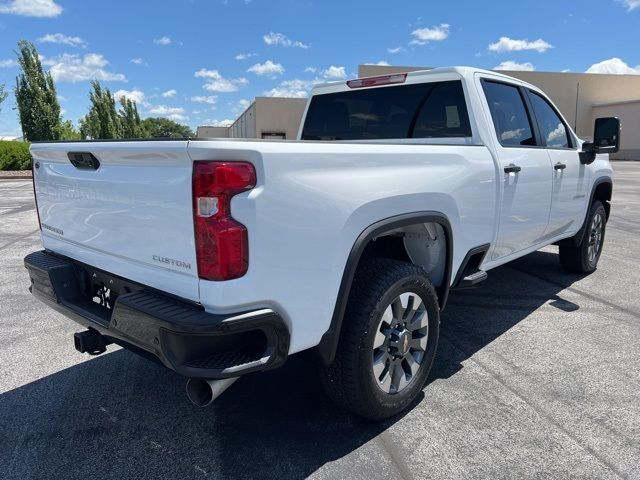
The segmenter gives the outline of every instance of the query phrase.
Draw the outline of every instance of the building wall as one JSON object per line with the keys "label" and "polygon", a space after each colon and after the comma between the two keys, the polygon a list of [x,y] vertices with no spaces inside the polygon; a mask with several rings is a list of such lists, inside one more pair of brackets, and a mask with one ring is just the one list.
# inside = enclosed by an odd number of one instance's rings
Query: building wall
{"label": "building wall", "polygon": [[624,159],[640,159],[640,135],[638,135],[640,122],[640,100],[635,101],[611,103],[592,106],[592,122],[599,117],[607,117],[616,116],[620,118],[621,124],[621,148],[618,153],[611,155],[611,158]]}
{"label": "building wall", "polygon": [[255,138],[268,138],[268,134],[284,134],[287,140],[296,139],[302,118],[307,102],[307,98],[289,98],[267,97],[258,97],[255,102],[256,108],[256,125]]}
{"label": "building wall", "polygon": [[256,102],[254,101],[238,118],[229,128],[229,138],[256,138]]}
{"label": "building wall", "polygon": [[229,127],[209,126],[197,126],[196,137],[199,138],[227,138],[229,135]]}

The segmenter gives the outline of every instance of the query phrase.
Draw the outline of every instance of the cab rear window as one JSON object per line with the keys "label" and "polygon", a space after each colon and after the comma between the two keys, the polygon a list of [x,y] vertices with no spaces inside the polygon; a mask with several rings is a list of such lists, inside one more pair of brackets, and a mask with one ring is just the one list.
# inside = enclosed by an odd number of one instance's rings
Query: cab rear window
{"label": "cab rear window", "polygon": [[352,140],[471,137],[471,129],[461,81],[447,81],[353,90],[313,96],[303,125],[302,140]]}

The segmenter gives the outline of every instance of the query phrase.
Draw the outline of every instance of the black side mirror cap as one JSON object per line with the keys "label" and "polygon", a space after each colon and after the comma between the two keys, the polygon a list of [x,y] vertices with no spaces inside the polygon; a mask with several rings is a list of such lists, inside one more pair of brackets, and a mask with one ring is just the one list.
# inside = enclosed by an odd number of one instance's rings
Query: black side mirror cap
{"label": "black side mirror cap", "polygon": [[594,133],[594,147],[596,153],[615,153],[619,151],[620,143],[620,120],[616,117],[606,117],[604,118],[598,118],[595,120]]}
{"label": "black side mirror cap", "polygon": [[582,164],[591,164],[595,159],[595,155],[599,153],[605,153],[609,154],[618,152],[620,147],[620,120],[616,117],[604,117],[595,119],[594,132],[594,142],[584,142],[582,146],[582,152],[580,152],[580,159]]}

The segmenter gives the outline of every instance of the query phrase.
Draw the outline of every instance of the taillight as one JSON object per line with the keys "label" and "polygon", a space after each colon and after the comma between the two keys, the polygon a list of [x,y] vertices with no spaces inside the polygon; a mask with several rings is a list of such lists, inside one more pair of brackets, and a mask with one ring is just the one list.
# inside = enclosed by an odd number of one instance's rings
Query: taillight
{"label": "taillight", "polygon": [[346,82],[348,87],[353,88],[359,88],[384,85],[404,83],[406,81],[407,73],[399,73],[401,74],[396,74],[381,76],[365,78],[350,80]]}
{"label": "taillight", "polygon": [[240,193],[254,188],[256,184],[256,175],[254,166],[247,162],[195,161],[193,172],[193,210],[198,273],[200,278],[208,280],[228,280],[243,276],[248,268],[248,236],[246,227],[232,218],[230,208],[231,198]]}

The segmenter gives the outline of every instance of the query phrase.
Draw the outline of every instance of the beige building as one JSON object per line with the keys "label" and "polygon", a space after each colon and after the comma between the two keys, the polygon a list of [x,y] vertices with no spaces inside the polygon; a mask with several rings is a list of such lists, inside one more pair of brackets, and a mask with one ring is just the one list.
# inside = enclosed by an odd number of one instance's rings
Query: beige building
{"label": "beige building", "polygon": [[301,98],[257,97],[230,127],[198,126],[197,131],[197,138],[238,138],[273,139],[296,139],[301,120],[307,103],[307,99]]}
{"label": "beige building", "polygon": [[[593,133],[593,126],[595,118],[606,116],[618,116],[622,122],[621,149],[613,158],[640,160],[640,75],[621,75],[574,73],[514,71],[503,71],[502,73],[518,78],[537,86],[547,93],[580,137],[589,139]],[[307,99],[258,97],[240,116],[230,127],[198,127],[197,133],[198,137],[264,138],[296,139]],[[402,72],[429,69],[429,67],[402,66],[359,65],[358,77],[367,77]]]}

